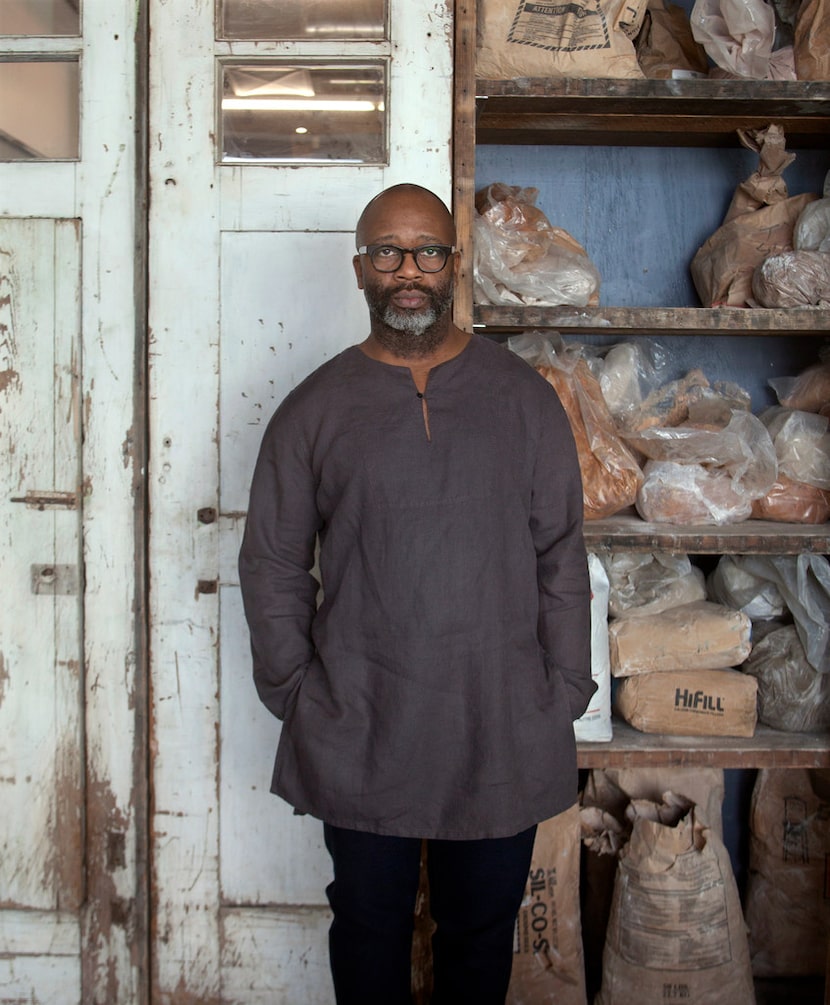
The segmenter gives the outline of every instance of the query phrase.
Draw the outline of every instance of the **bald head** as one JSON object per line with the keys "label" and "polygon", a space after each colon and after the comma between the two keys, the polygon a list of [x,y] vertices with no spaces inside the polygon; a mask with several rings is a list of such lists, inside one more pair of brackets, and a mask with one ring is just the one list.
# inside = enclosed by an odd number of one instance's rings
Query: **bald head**
{"label": "bald head", "polygon": [[449,245],[456,245],[455,227],[451,214],[442,200],[430,190],[416,184],[404,183],[387,188],[372,199],[364,209],[357,223],[355,234],[357,247],[372,243],[378,243],[388,239],[388,235],[383,231],[388,228],[390,222],[399,218],[413,221],[417,219],[423,221],[423,232],[430,235],[430,240],[436,240]]}

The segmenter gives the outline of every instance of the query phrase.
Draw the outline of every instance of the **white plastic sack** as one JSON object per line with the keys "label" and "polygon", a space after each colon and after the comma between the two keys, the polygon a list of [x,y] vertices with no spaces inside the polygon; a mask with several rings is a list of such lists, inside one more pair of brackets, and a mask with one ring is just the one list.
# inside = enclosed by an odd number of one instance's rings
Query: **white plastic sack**
{"label": "white plastic sack", "polygon": [[690,19],[694,39],[701,44],[717,66],[740,76],[752,79],[768,78],[775,31],[774,9],[762,0],[696,0]]}
{"label": "white plastic sack", "polygon": [[598,687],[591,699],[589,706],[580,718],[573,723],[576,741],[607,742],[612,739],[609,648],[608,637],[608,607],[609,585],[608,577],[602,563],[595,554],[588,554],[588,560],[591,589],[591,660],[592,678]]}

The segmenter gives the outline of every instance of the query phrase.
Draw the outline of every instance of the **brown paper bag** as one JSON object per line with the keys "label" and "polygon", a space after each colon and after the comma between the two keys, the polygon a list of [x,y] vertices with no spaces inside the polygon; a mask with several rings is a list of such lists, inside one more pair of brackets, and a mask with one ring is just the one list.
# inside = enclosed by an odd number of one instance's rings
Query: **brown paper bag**
{"label": "brown paper bag", "polygon": [[830,80],[830,2],[826,0],[804,0],[798,11],[795,24],[794,57],[797,80]]}
{"label": "brown paper bag", "polygon": [[741,664],[751,653],[751,620],[747,615],[724,605],[705,600],[634,618],[613,619],[609,624],[609,651],[611,672],[614,677],[628,677],[640,674],[670,671],[720,669]]}
{"label": "brown paper bag", "polygon": [[579,897],[580,833],[579,807],[575,805],[562,813],[538,825],[527,885],[517,920],[513,967],[506,1005],[586,1005],[586,994]]}
{"label": "brown paper bag", "polygon": [[754,1005],[755,1000],[747,940],[739,896],[727,850],[717,836],[698,822],[693,807],[673,825],[638,816],[634,821],[631,837],[620,857],[603,960],[602,986],[594,1005],[641,1005],[645,1002],[684,1001],[691,1005]]}
{"label": "brown paper bag", "polygon": [[818,198],[816,192],[789,197],[782,173],[794,157],[784,149],[784,134],[780,126],[773,124],[762,130],[737,130],[743,146],[758,152],[760,161],[758,170],[738,186],[723,223],[696,252],[690,267],[693,281],[703,306],[748,306],[752,299],[752,279],[755,268],[767,258],[792,248],[794,225],[805,206]]}
{"label": "brown paper bag", "polygon": [[677,736],[727,736],[750,737],[754,735],[757,718],[757,680],[732,668],[694,671],[666,671],[642,674],[621,679],[615,695],[615,707],[618,714],[636,729],[649,734],[669,734]]}
{"label": "brown paper bag", "polygon": [[830,934],[830,771],[799,769],[761,769],[753,793],[750,817],[750,851],[746,906],[746,919],[750,930],[749,941],[753,972],[759,977],[820,975],[824,973],[826,947]]}
{"label": "brown paper bag", "polygon": [[591,770],[581,796],[580,815],[583,845],[581,861],[581,913],[587,989],[591,1001],[601,987],[603,953],[606,940],[619,854],[630,835],[634,814],[628,813],[631,802],[641,805],[644,800],[657,804],[673,802],[673,793],[696,805],[696,819],[704,826],[710,825],[718,837],[722,839],[722,810],[724,794],[724,769],[668,767]]}
{"label": "brown paper bag", "polygon": [[478,0],[476,76],[480,78],[507,79],[525,76],[559,78],[588,77],[642,78],[632,41],[641,27],[647,0],[578,0],[565,4],[540,4],[524,0]]}
{"label": "brown paper bag", "polygon": [[636,41],[637,58],[641,69],[648,79],[671,79],[676,71],[707,77],[709,66],[705,50],[693,37],[688,12],[678,5],[660,0],[650,0],[641,32]]}

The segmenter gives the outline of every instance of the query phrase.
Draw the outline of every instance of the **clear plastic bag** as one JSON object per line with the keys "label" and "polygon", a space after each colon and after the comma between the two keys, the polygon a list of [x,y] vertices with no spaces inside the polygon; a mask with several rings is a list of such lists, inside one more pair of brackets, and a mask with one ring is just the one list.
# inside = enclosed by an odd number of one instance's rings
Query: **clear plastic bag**
{"label": "clear plastic bag", "polygon": [[682,525],[711,524],[723,525],[740,522],[751,517],[752,500],[735,492],[729,474],[720,469],[710,470],[702,465],[649,460],[643,468],[644,480],[637,494],[636,509],[640,516],[648,522]]}
{"label": "clear plastic bag", "polygon": [[825,177],[823,192],[823,197],[811,203],[803,209],[795,224],[793,238],[793,247],[797,250],[807,251],[830,252],[830,171]]}
{"label": "clear plastic bag", "polygon": [[764,411],[759,418],[766,427],[772,439],[778,460],[778,471],[792,480],[826,490],[830,489],[830,419],[818,414],[775,406]]}
{"label": "clear plastic bag", "polygon": [[773,9],[763,0],[696,0],[690,18],[693,37],[699,42],[716,65],[739,76],[763,80],[768,76],[775,31],[775,17]]}
{"label": "clear plastic bag", "polygon": [[755,268],[752,278],[753,302],[765,308],[830,307],[830,254],[821,251],[791,250],[770,256]]}
{"label": "clear plastic bag", "polygon": [[600,274],[582,247],[564,230],[552,226],[543,213],[534,205],[539,190],[495,183],[478,192],[475,200],[478,212],[473,221],[474,255],[472,259],[476,302],[507,305],[574,306],[583,307],[597,302]]}
{"label": "clear plastic bag", "polygon": [[756,576],[747,570],[740,556],[724,555],[706,580],[707,593],[710,600],[741,611],[754,620],[768,620],[779,617],[784,613],[785,607],[783,597],[775,584],[765,577]]}
{"label": "clear plastic bag", "polygon": [[830,565],[827,558],[821,555],[803,553],[797,556],[774,556],[748,555],[739,557],[742,567],[750,574],[775,584],[794,619],[797,632],[811,666],[822,673],[830,673]]}
{"label": "clear plastic bag", "polygon": [[703,571],[691,564],[688,555],[663,552],[652,553],[614,552],[602,558],[608,576],[609,586],[608,611],[614,618],[646,615],[706,599]]}
{"label": "clear plastic bag", "polygon": [[741,667],[742,671],[755,677],[758,682],[758,721],[776,729],[794,732],[815,732],[830,729],[830,674],[817,672],[809,663],[795,627],[786,626],[769,633],[755,646],[749,658]]}
{"label": "clear plastic bag", "polygon": [[668,353],[661,344],[649,338],[636,341],[627,341],[603,347],[584,346],[582,350],[592,371],[599,381],[603,396],[611,413],[619,424],[624,424],[626,417],[639,409],[645,400],[659,384],[668,362]]}
{"label": "clear plastic bag", "polygon": [[669,427],[647,429],[635,434],[626,434],[626,441],[641,454],[653,461],[672,461],[680,465],[704,465],[710,469],[719,469],[730,477],[734,494],[749,500],[762,497],[774,483],[778,470],[775,448],[766,426],[752,413],[745,411],[733,411],[729,422],[723,429],[705,429],[692,426]]}
{"label": "clear plastic bag", "polygon": [[643,476],[637,460],[618,434],[614,420],[605,404],[599,384],[578,347],[566,347],[558,336],[543,335],[531,332],[508,341],[508,347],[536,368],[556,390],[568,417],[576,444],[582,478],[585,519],[596,519],[609,516],[633,504]]}
{"label": "clear plastic bag", "polygon": [[823,414],[830,414],[830,358],[823,358],[820,362],[808,367],[800,375],[775,378],[771,378],[768,382],[778,398],[779,404],[785,407]]}

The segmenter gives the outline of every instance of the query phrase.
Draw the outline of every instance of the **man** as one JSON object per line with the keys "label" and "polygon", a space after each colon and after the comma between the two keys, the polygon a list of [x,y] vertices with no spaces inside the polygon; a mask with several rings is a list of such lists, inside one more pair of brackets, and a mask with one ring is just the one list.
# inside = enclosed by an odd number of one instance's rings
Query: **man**
{"label": "man", "polygon": [[[317,369],[284,400],[266,429],[255,471],[240,564],[240,579],[252,644],[255,682],[261,699],[283,723],[271,789],[299,811],[320,818],[332,860],[330,958],[338,1005],[394,1005],[410,1001],[410,957],[422,838],[427,840],[435,1005],[502,1005],[509,984],[514,926],[528,872],[536,824],[573,805],[578,793],[573,720],[583,713],[591,694],[588,572],[582,534],[582,491],[576,452],[566,416],[552,387],[532,368],[502,346],[454,327],[450,311],[458,262],[452,216],[436,195],[416,185],[397,185],[372,199],[358,221],[353,265],[370,314],[370,335]],[[312,571],[317,541],[323,600]]]}

